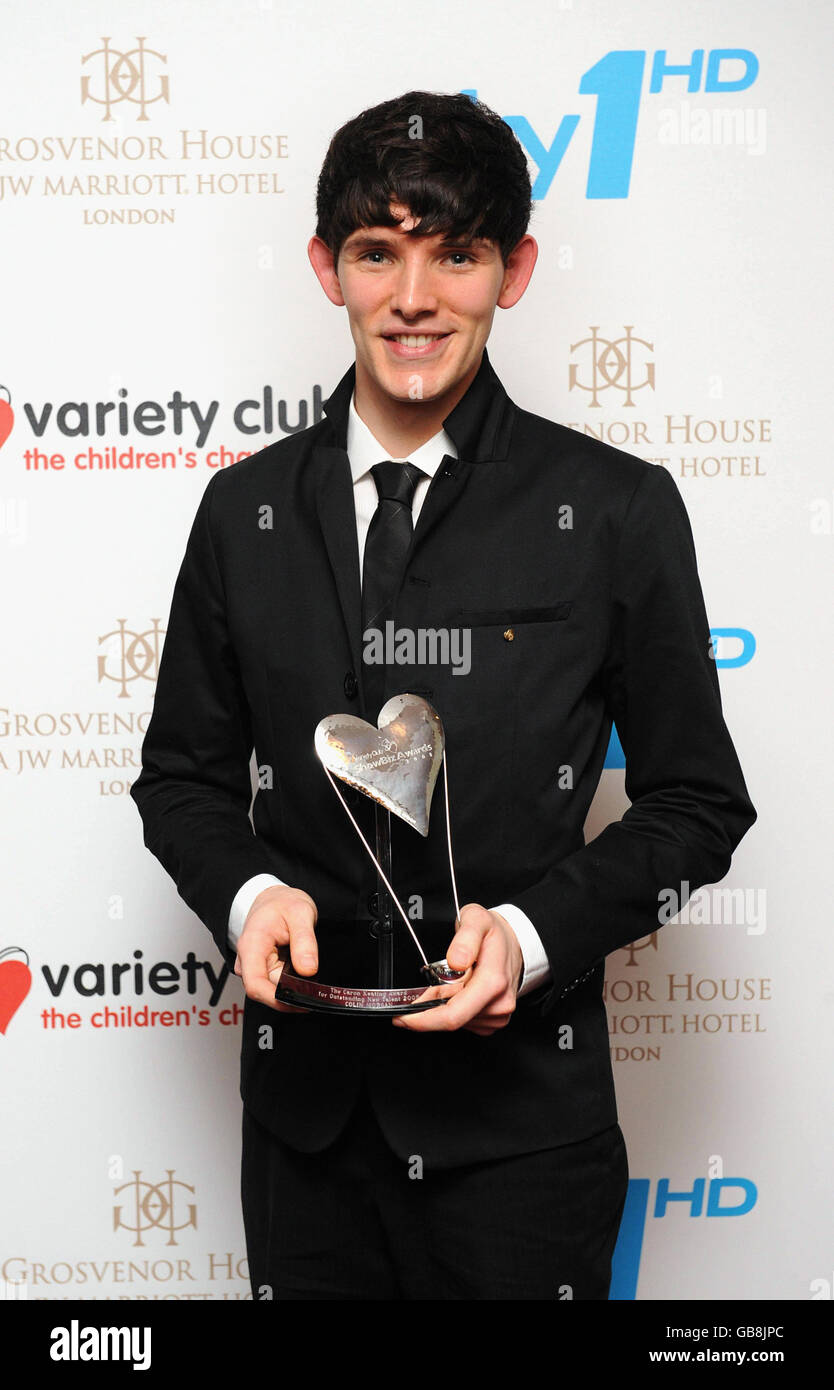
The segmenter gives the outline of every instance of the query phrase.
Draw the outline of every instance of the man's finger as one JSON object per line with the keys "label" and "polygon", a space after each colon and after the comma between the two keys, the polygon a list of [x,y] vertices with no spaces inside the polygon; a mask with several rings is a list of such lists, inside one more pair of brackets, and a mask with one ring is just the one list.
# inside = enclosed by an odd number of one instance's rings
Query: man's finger
{"label": "man's finger", "polygon": [[[279,1012],[302,1013],[308,1013],[310,1010],[275,999],[273,995],[273,1005]],[[269,970],[268,977],[273,987],[277,987],[286,961],[280,960],[275,968]]]}
{"label": "man's finger", "polygon": [[242,935],[238,945],[238,955],[246,996],[277,1009],[277,1002],[274,998],[275,986],[272,982],[271,973],[284,963],[279,959],[280,937],[285,932],[279,927],[268,933],[258,933],[252,936]]}
{"label": "man's finger", "polygon": [[447,963],[454,969],[464,969],[473,964],[478,957],[484,937],[493,924],[489,911],[478,904],[468,904],[461,909],[458,928],[446,954]]}
{"label": "man's finger", "polygon": [[318,968],[318,948],[314,929],[315,915],[311,908],[308,913],[301,909],[293,914],[292,920],[288,922],[290,956],[294,969],[301,975],[313,975]]}

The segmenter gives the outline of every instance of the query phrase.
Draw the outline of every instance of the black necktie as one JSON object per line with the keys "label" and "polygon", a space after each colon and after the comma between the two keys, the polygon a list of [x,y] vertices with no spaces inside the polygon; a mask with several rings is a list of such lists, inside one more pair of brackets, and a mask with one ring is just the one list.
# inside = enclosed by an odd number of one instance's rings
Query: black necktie
{"label": "black necktie", "polygon": [[[417,483],[424,474],[415,464],[387,460],[374,465],[370,470],[376,486],[379,500],[367,534],[363,565],[362,604],[363,634],[369,628],[380,630],[384,641],[385,625],[402,573],[413,532],[412,504]],[[374,721],[383,701],[385,664],[365,662],[363,666],[367,714]]]}

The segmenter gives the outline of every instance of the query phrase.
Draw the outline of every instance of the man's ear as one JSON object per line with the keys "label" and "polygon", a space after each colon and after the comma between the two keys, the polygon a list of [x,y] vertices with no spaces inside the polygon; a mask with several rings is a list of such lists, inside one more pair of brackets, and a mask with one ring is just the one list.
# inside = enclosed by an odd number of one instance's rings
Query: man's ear
{"label": "man's ear", "polygon": [[341,306],[345,305],[336,269],[336,264],[331,250],[322,239],[314,235],[311,239],[307,248],[308,256],[315,273],[327,296],[334,304]]}
{"label": "man's ear", "polygon": [[519,242],[508,257],[500,292],[497,301],[497,307],[508,308],[516,304],[524,293],[531,278],[538,254],[538,245],[533,237],[527,233]]}

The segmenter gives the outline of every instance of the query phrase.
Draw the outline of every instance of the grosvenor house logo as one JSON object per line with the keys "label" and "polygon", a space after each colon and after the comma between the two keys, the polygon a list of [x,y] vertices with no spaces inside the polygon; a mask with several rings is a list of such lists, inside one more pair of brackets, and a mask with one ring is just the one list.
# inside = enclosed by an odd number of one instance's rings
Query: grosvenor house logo
{"label": "grosvenor house logo", "polygon": [[708,394],[721,405],[708,414],[692,412],[683,401],[674,410],[662,410],[654,404],[657,382],[657,359],[654,336],[639,335],[632,324],[604,332],[600,324],[593,324],[570,343],[567,370],[567,398],[585,407],[584,418],[562,420],[571,428],[587,436],[635,454],[683,479],[759,479],[767,476],[767,455],[773,440],[773,420],[769,417],[756,417],[725,406],[725,382],[716,374],[708,378]]}
{"label": "grosvenor house logo", "polygon": [[167,65],[167,56],[146,46],[146,37],[138,37],[135,47],[122,51],[112,48],[110,37],[102,37],[101,47],[82,56],[81,105],[91,102],[100,107],[102,122],[114,121],[113,109],[125,103],[132,107],[137,121],[148,121],[151,108],[159,101],[168,103],[170,98],[169,75],[162,68]]}
{"label": "grosvenor house logo", "polygon": [[122,617],[107,622],[108,630],[98,637],[96,654],[86,667],[90,692],[95,678],[100,691],[119,703],[111,708],[71,708],[37,704],[27,708],[0,705],[0,773],[12,777],[42,778],[100,774],[93,781],[99,796],[126,796],[141,765],[141,743],[150,721],[153,690],[158,674],[165,629],[156,617],[133,623]]}
{"label": "grosvenor house logo", "polygon": [[[0,1250],[0,1302],[13,1299],[30,1301],[67,1299],[128,1301],[171,1300],[196,1301],[218,1300],[243,1301],[253,1299],[246,1255],[234,1250],[216,1250],[199,1239],[205,1231],[210,1237],[211,1223],[198,1223],[198,1186],[180,1176],[176,1167],[133,1168],[122,1153],[109,1153],[103,1169],[100,1197],[96,1202],[97,1225],[92,1219],[87,1229],[98,1245],[91,1251],[53,1249],[47,1254],[19,1247]],[[271,1299],[272,1292],[266,1285],[258,1293],[261,1298]]]}
{"label": "grosvenor house logo", "polygon": [[158,676],[162,642],[165,632],[158,618],[153,618],[150,627],[141,632],[127,628],[127,619],[118,619],[116,628],[99,638],[99,646],[105,648],[98,656],[98,682],[111,681],[117,688],[117,694],[120,699],[130,698],[135,682],[154,684]]}
{"label": "grosvenor house logo", "polygon": [[[717,1035],[731,1039],[739,1050],[757,1046],[770,1029],[775,980],[761,969],[755,954],[743,971],[722,973],[689,968],[681,962],[691,936],[713,937],[720,932],[751,944],[767,935],[766,889],[747,885],[706,885],[692,894],[687,883],[662,890],[658,898],[658,919],[664,928],[613,953],[607,960],[603,994],[606,1010],[611,1064],[631,1070],[635,1064],[663,1069],[667,1063],[675,1064],[682,1052],[711,1046],[710,1040]],[[663,960],[671,946],[676,951],[673,961]]]}
{"label": "grosvenor house logo", "polygon": [[80,72],[68,66],[58,94],[69,112],[73,92],[80,92],[80,108],[87,130],[70,130],[64,118],[46,132],[13,131],[0,137],[0,202],[23,205],[50,199],[76,212],[83,228],[169,226],[180,217],[202,217],[196,198],[279,197],[285,194],[283,170],[289,157],[287,134],[281,132],[218,130],[202,126],[204,105],[199,100],[191,122],[188,112],[174,115],[167,54],[140,35],[133,41],[104,36],[80,57]]}
{"label": "grosvenor house logo", "polygon": [[153,1231],[163,1231],[167,1236],[166,1245],[177,1245],[179,1233],[187,1229],[197,1229],[197,1205],[190,1199],[195,1193],[194,1186],[175,1178],[175,1170],[169,1168],[163,1181],[153,1183],[143,1178],[141,1170],[133,1170],[132,1179],[115,1186],[114,1194],[118,1200],[113,1208],[113,1229],[130,1231],[134,1236],[133,1245],[139,1247],[146,1245],[146,1236]]}
{"label": "grosvenor house logo", "polygon": [[[622,405],[627,408],[634,407],[634,393],[655,386],[655,363],[647,358],[647,354],[654,351],[654,344],[642,338],[633,336],[633,325],[625,326],[623,334],[616,338],[599,338],[600,329],[598,325],[590,327],[588,336],[570,345],[571,355],[584,350],[584,363],[571,361],[569,371],[569,390],[579,389],[588,393],[588,405],[592,408],[601,408],[600,394],[610,391],[622,392]],[[636,380],[636,348],[644,348],[642,380]],[[581,366],[586,368],[586,377],[582,379]]]}

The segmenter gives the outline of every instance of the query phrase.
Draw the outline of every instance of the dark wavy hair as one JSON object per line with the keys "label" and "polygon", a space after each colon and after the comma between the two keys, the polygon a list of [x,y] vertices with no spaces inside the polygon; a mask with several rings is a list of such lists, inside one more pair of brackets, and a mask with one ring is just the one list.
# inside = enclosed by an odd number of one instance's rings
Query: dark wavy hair
{"label": "dark wavy hair", "polygon": [[407,206],[420,225],[408,235],[443,234],[462,239],[488,238],[498,244],[503,263],[526,232],[532,210],[530,177],[524,152],[511,127],[488,106],[465,95],[411,91],[363,111],[337,130],[332,138],[318,178],[316,198],[316,234],[329,246],[336,262],[345,239],[359,227],[400,225],[388,209],[392,199]]}

